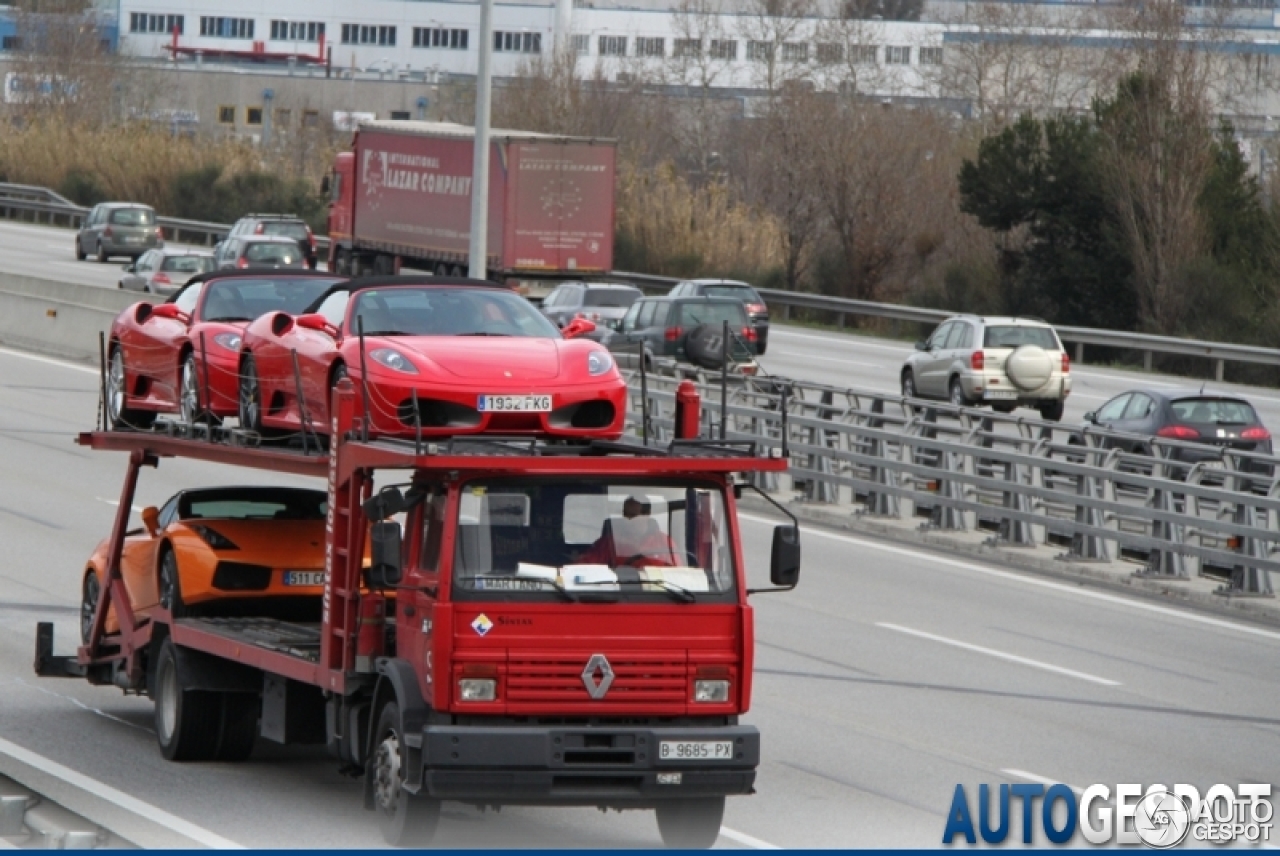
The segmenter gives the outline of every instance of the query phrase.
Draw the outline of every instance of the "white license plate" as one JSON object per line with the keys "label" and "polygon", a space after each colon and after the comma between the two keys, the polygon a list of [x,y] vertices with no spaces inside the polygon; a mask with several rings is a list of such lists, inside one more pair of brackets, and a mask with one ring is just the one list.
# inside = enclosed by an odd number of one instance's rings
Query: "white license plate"
{"label": "white license plate", "polygon": [[660,741],[659,748],[659,761],[707,760],[716,760],[725,761],[732,760],[734,756],[733,741]]}
{"label": "white license plate", "polygon": [[324,571],[286,571],[283,576],[283,584],[290,587],[297,586],[322,586],[324,583]]}
{"label": "white license plate", "polygon": [[1202,468],[1209,470],[1225,470],[1226,466],[1225,462],[1220,460],[1210,460],[1202,462]]}
{"label": "white license plate", "polygon": [[482,412],[550,412],[552,408],[552,396],[548,394],[535,394],[533,395],[483,395],[479,397],[477,408]]}
{"label": "white license plate", "polygon": [[984,398],[988,400],[1001,400],[1016,399],[1017,395],[1016,391],[1010,390],[987,390],[984,394]]}

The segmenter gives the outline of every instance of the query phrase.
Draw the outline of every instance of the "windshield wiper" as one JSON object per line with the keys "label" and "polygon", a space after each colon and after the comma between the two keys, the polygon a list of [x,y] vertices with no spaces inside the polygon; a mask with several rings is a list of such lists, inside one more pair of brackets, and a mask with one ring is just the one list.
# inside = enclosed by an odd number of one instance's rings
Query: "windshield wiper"
{"label": "windshield wiper", "polygon": [[375,331],[365,331],[364,336],[395,336],[412,335],[400,330],[377,330]]}
{"label": "windshield wiper", "polygon": [[696,595],[687,589],[664,580],[620,580],[615,581],[609,580],[600,580],[579,582],[574,586],[601,586],[628,585],[655,586],[678,601],[686,603],[696,602]]}
{"label": "windshield wiper", "polygon": [[[489,575],[476,575],[470,578],[474,580],[499,580],[514,584],[509,587],[499,587],[491,590],[496,591],[518,591],[523,587],[519,584],[525,583],[549,585],[568,602],[578,602],[578,598],[564,587],[562,583],[541,577],[521,577],[505,575],[493,574]],[[489,590],[482,587],[480,590]]]}
{"label": "windshield wiper", "polygon": [[229,316],[227,317],[222,317],[207,319],[205,319],[206,322],[215,323],[220,322],[224,323],[239,322],[248,322],[254,320],[246,317],[239,317]]}

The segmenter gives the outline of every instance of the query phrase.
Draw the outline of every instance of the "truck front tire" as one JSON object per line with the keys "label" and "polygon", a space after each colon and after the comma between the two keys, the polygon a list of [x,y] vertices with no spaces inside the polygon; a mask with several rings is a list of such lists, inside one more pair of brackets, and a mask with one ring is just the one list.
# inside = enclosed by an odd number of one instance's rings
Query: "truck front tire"
{"label": "truck front tire", "polygon": [[369,773],[372,778],[375,808],[378,813],[381,831],[387,844],[398,847],[426,847],[434,836],[439,819],[441,802],[428,796],[411,794],[403,788],[406,775],[403,733],[399,707],[395,702],[390,702],[383,707],[378,719]]}
{"label": "truck front tire", "polygon": [[710,849],[719,837],[725,806],[725,796],[693,798],[660,803],[656,809],[656,818],[664,845],[671,849]]}

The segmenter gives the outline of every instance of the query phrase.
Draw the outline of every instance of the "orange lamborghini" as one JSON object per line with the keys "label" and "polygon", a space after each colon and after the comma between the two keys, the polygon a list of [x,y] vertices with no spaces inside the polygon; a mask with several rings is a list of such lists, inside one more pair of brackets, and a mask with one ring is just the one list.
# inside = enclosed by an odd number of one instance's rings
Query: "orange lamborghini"
{"label": "orange lamborghini", "polygon": [[[133,611],[144,615],[160,606],[176,617],[187,615],[263,615],[318,620],[324,579],[324,534],[327,500],[325,491],[274,487],[220,487],[188,490],[178,493],[159,509],[150,506],[141,512],[143,527],[126,534],[120,566]],[[109,540],[103,539],[90,558],[82,581],[81,635],[87,639],[101,592]],[[108,633],[117,629],[114,611],[108,612]]]}

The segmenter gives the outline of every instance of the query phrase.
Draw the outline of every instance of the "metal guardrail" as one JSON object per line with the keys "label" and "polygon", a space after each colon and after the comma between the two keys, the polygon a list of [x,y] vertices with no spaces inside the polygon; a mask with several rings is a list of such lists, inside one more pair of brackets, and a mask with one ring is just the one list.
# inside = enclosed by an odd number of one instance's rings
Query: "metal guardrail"
{"label": "metal guardrail", "polygon": [[[1201,357],[1212,360],[1217,381],[1223,381],[1226,361],[1280,366],[1280,350],[1253,346],[1079,327],[1054,327],[1064,342],[1075,345],[1074,358],[1077,363],[1084,363],[1084,345],[1102,346],[1142,352],[1145,369],[1151,370],[1153,353]],[[882,318],[913,323],[936,324],[957,313],[939,310],[771,289],[759,289],[762,296],[778,311],[783,321],[788,320],[791,308],[803,308],[833,313],[842,328],[848,315]],[[27,219],[76,229],[88,209],[73,203],[49,189],[35,186],[0,183],[0,216],[9,219]],[[231,225],[158,216],[157,221],[170,239],[212,246],[227,234]],[[681,279],[614,270],[608,278],[631,283],[648,290],[666,293]],[[317,249],[323,253],[329,246],[328,237],[317,236]]]}
{"label": "metal guardrail", "polygon": [[[792,467],[787,475],[757,474],[757,487],[777,491],[787,486],[810,502],[850,508],[861,514],[893,519],[924,517],[928,526],[944,530],[987,529],[996,542],[1019,545],[1060,544],[1068,561],[1106,561],[1123,557],[1144,562],[1137,575],[1174,583],[1191,579],[1192,572],[1225,580],[1218,593],[1231,596],[1274,596],[1269,572],[1280,570],[1280,457],[1060,424],[884,394],[769,378],[735,377],[728,385],[723,434],[729,440],[756,440],[787,451]],[[676,387],[691,371],[663,360],[643,378],[653,441],[671,439]],[[720,436],[719,376],[691,372],[703,396],[703,436]],[[641,412],[640,373],[627,369],[632,395],[631,417],[638,423]],[[1211,453],[1212,460],[1193,462],[1181,459],[1186,452]],[[1140,452],[1120,451],[1115,442],[1139,443]]]}

